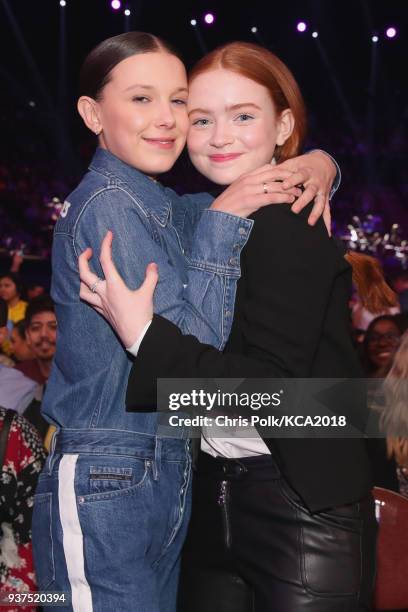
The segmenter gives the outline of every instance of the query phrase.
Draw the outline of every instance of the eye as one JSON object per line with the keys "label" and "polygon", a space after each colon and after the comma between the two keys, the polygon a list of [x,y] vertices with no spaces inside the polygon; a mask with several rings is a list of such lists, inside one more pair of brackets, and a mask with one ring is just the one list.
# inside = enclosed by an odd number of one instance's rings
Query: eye
{"label": "eye", "polygon": [[176,105],[185,106],[186,106],[187,102],[186,100],[182,99],[175,99],[171,101]]}
{"label": "eye", "polygon": [[150,102],[150,99],[148,97],[144,96],[136,96],[132,98],[132,101],[140,103],[146,103]]}
{"label": "eye", "polygon": [[210,123],[209,119],[201,118],[193,121],[192,124],[193,126],[202,127],[206,127]]}
{"label": "eye", "polygon": [[247,113],[242,113],[236,117],[236,121],[237,120],[240,122],[246,122],[254,118],[253,116]]}

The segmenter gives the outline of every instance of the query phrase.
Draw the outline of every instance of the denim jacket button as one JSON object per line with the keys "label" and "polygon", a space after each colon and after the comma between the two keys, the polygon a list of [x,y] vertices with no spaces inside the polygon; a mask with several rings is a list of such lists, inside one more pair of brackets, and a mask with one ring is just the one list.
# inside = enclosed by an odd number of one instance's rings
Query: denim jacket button
{"label": "denim jacket button", "polygon": [[246,232],[245,228],[241,227],[240,227],[238,231],[239,234],[241,235],[245,235],[246,233]]}
{"label": "denim jacket button", "polygon": [[230,265],[237,265],[238,261],[237,258],[233,257],[229,260]]}

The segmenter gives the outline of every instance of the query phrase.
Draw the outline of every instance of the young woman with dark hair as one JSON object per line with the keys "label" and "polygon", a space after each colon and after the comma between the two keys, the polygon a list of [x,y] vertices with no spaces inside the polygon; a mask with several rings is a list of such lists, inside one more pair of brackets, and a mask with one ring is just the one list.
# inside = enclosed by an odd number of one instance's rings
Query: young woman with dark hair
{"label": "young woman with dark hair", "polygon": [[22,299],[23,286],[20,278],[17,273],[9,272],[0,276],[0,297],[6,301],[8,308],[8,320],[7,324],[8,332],[7,338],[1,343],[1,350],[7,355],[11,355],[11,350],[10,337],[13,324],[23,319],[24,319],[27,306],[27,302]]}
{"label": "young woman with dark hair", "polygon": [[[320,152],[299,158],[297,171],[278,171],[269,164],[248,174],[213,202],[208,194],[181,197],[157,183],[157,176],[171,168],[184,147],[187,130],[187,80],[183,64],[168,45],[153,35],[131,32],[104,41],[90,53],[83,66],[78,109],[87,127],[97,135],[99,147],[84,178],[64,203],[54,234],[52,290],[58,321],[58,337],[54,363],[43,402],[43,414],[57,429],[45,468],[41,475],[35,501],[33,535],[39,589],[68,592],[74,611],[132,610],[175,611],[180,550],[185,536],[190,504],[190,445],[183,430],[175,440],[160,425],[156,413],[125,411],[126,381],[133,363],[114,331],[79,298],[78,255],[89,245],[98,256],[100,243],[108,228],[116,234],[114,253],[120,272],[131,287],[139,286],[149,261],[157,262],[161,276],[155,299],[157,311],[200,339],[222,349],[229,335],[237,279],[240,274],[239,255],[251,231],[252,222],[245,218],[260,207],[275,202],[293,203],[297,195],[301,206],[317,189],[321,194],[318,210],[322,211],[335,169],[328,156]],[[303,196],[296,185],[300,182],[307,186]]]}
{"label": "young woman with dark hair", "polygon": [[[204,430],[193,492],[193,511],[184,556],[182,607],[186,612],[265,611],[355,612],[370,609],[374,577],[376,524],[367,451],[362,438],[367,412],[363,393],[351,394],[345,399],[333,392],[328,406],[335,415],[337,410],[359,429],[361,437],[311,438],[263,438],[249,427],[239,438],[227,431],[223,437],[211,436],[211,429]],[[355,388],[352,380],[363,376],[349,333],[348,297],[351,286],[351,269],[337,243],[330,238],[322,220],[314,227],[307,227],[306,213],[294,216],[284,204],[261,209],[251,216],[255,224],[241,258],[242,269],[231,336],[225,354],[186,335],[164,318],[153,314],[152,294],[155,278],[139,290],[130,292],[116,271],[110,255],[113,234],[108,234],[102,246],[104,282],[88,269],[89,250],[80,255],[81,296],[107,318],[136,359],[131,372],[127,392],[127,409],[137,411],[156,402],[156,378],[241,377],[332,378],[346,380]],[[188,147],[192,161],[201,173],[224,186],[272,158],[278,161],[297,154],[304,132],[305,118],[301,94],[288,68],[269,51],[247,43],[230,43],[207,55],[193,71],[190,79]],[[97,296],[88,288],[97,281]]]}

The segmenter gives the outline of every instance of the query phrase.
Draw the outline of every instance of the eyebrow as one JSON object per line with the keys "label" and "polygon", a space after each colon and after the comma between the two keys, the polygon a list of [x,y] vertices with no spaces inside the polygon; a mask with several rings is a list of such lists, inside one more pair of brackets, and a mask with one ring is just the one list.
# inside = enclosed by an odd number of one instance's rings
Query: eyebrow
{"label": "eyebrow", "polygon": [[[250,102],[246,102],[248,103],[241,103],[233,105],[227,106],[225,110],[230,111],[239,110],[240,108],[247,107],[252,107],[258,110],[262,110],[257,104]],[[196,108],[189,111],[189,115],[196,112],[203,114],[211,114],[212,112],[211,110],[199,108]]]}
{"label": "eyebrow", "polygon": [[[135,88],[138,88],[148,90],[153,90],[156,88],[150,85],[137,84],[133,84],[125,89],[124,92],[126,92]],[[188,88],[186,87],[179,87],[172,93],[174,94],[183,92],[188,93]]]}

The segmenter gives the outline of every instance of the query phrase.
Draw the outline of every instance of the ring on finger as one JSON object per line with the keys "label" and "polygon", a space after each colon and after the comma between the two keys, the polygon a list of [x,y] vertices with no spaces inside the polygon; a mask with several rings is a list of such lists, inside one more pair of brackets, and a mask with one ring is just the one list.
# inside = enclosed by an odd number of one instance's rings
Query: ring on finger
{"label": "ring on finger", "polygon": [[263,190],[264,194],[268,194],[269,193],[268,190],[268,186],[266,182],[264,182],[263,185]]}
{"label": "ring on finger", "polygon": [[90,287],[90,290],[94,293],[96,293],[96,289],[98,284],[100,283],[102,279],[98,278]]}

